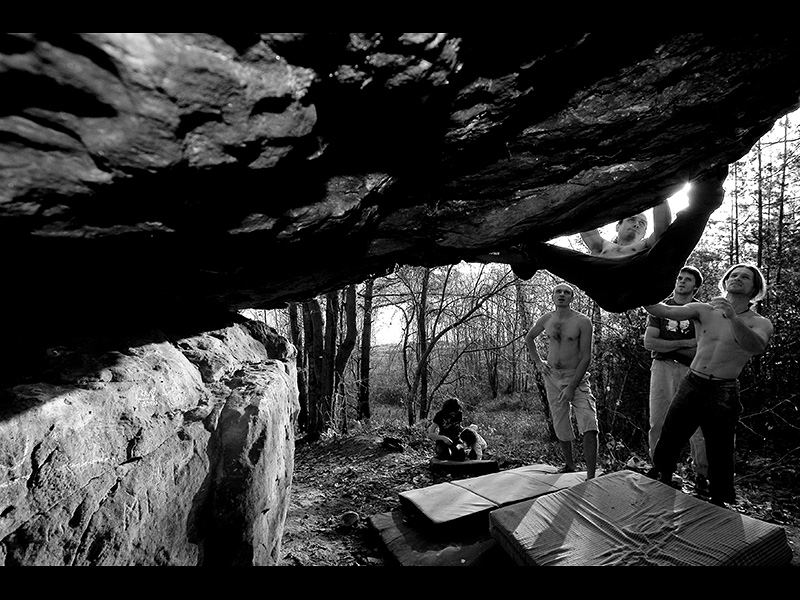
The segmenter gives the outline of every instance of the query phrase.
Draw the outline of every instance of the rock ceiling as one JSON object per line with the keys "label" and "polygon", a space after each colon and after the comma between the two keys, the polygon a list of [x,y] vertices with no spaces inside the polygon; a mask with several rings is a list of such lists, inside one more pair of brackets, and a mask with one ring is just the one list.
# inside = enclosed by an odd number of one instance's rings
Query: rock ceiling
{"label": "rock ceiling", "polygon": [[603,224],[654,205],[696,175],[741,158],[778,118],[800,105],[800,35],[764,34],[553,33],[534,36],[504,33],[190,33],[0,34],[0,178],[0,236],[4,258],[1,272],[9,309],[54,322],[102,319],[110,306],[133,318],[166,307],[272,308],[389,271],[397,264],[449,264],[526,239],[545,240]]}

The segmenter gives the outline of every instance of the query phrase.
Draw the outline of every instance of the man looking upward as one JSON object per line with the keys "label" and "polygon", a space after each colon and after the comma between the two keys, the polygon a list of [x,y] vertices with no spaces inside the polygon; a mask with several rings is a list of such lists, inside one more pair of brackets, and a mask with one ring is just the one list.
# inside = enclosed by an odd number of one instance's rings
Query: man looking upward
{"label": "man looking upward", "polygon": [[643,307],[652,315],[677,320],[694,319],[698,324],[697,351],[686,376],[681,382],[669,407],[653,457],[654,468],[649,474],[669,485],[683,447],[699,425],[705,438],[708,461],[708,476],[712,503],[722,505],[735,502],[734,473],[734,450],[735,432],[742,409],[739,399],[739,376],[746,363],[754,356],[764,352],[773,333],[773,324],[750,306],[765,296],[766,286],[763,275],[757,266],[739,263],[732,266],[723,276],[719,284],[724,296],[713,298],[709,303],[691,302],[683,306],[670,306],[660,303]]}
{"label": "man looking upward", "polygon": [[[680,382],[684,378],[695,355],[697,346],[694,322],[690,320],[676,320],[649,315],[644,336],[644,347],[652,353],[649,398],[649,452],[651,460],[670,404]],[[664,303],[670,306],[682,306],[692,301],[697,301],[695,295],[702,284],[703,279],[699,270],[692,266],[683,266],[676,279],[673,293]],[[704,495],[708,494],[706,446],[702,433],[699,429],[690,438],[691,453],[695,475],[695,492]]]}
{"label": "man looking upward", "polygon": [[[575,470],[572,443],[575,439],[571,418],[574,413],[583,442],[584,457],[587,465],[587,480],[595,477],[598,446],[598,430],[595,400],[591,392],[587,370],[591,359],[592,324],[587,316],[569,307],[574,299],[574,288],[562,282],[553,289],[553,301],[556,309],[540,317],[526,335],[525,339],[532,361],[543,377],[554,427],[566,464],[563,471],[570,472]],[[548,337],[548,352],[546,361],[542,361],[534,341],[543,331]]]}

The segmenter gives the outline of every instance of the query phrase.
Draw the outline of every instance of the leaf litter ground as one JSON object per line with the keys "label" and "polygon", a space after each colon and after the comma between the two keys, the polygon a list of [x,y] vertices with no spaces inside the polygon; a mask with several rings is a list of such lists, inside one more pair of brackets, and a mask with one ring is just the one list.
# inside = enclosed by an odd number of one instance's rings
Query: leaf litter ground
{"label": "leaf litter ground", "polygon": [[[322,438],[316,441],[298,440],[295,453],[295,465],[290,503],[281,549],[281,564],[287,566],[379,566],[393,564],[367,522],[372,515],[400,509],[398,493],[450,480],[449,476],[435,473],[428,469],[433,445],[421,435],[378,430],[367,433]],[[793,553],[792,567],[800,564],[800,457],[778,460],[748,457],[746,470],[737,466],[737,471],[746,471],[737,478],[737,503],[731,509],[758,519],[783,526],[786,530]],[[507,457],[494,455],[502,469],[540,462],[536,457]],[[685,484],[682,491],[692,493],[691,487]],[[401,443],[400,450],[393,441]]]}

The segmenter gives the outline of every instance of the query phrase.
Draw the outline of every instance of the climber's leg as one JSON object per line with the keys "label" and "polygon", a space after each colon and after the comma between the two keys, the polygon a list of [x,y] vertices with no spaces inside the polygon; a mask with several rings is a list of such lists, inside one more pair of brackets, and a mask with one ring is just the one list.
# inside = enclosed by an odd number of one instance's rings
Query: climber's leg
{"label": "climber's leg", "polygon": [[606,270],[620,262],[594,256],[558,246],[541,242],[532,242],[521,247],[525,259],[522,263],[511,262],[512,271],[521,279],[529,279],[539,269],[543,268],[586,291],[587,288],[592,289],[599,284]]}
{"label": "climber's leg", "polygon": [[677,213],[676,218],[648,252],[652,260],[665,263],[665,267],[674,272],[676,276],[701,238],[711,214],[721,205],[724,197],[724,191],[722,187],[724,179],[704,179],[693,183],[689,193],[689,205],[683,210]]}
{"label": "climber's leg", "polygon": [[[639,305],[631,305],[630,300],[626,300],[626,293],[633,288],[638,289],[640,282],[647,270],[646,253],[620,259],[610,259],[588,255],[548,244],[527,245],[528,252],[536,257],[539,266],[577,286],[593,299],[602,308],[610,312],[622,312]],[[667,295],[674,286],[674,278],[667,284]]]}

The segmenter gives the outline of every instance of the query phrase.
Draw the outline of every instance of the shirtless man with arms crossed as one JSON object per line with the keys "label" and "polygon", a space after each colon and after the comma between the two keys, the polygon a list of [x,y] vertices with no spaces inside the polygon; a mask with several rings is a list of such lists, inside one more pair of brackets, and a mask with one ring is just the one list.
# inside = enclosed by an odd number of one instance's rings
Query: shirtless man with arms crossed
{"label": "shirtless man with arms crossed", "polygon": [[652,315],[678,320],[692,319],[696,321],[697,351],[686,377],[681,382],[670,405],[653,457],[654,468],[649,474],[669,484],[683,447],[699,425],[706,441],[711,501],[719,505],[735,502],[734,475],[734,450],[735,432],[742,409],[739,399],[739,375],[750,358],[764,352],[773,332],[772,322],[752,310],[751,305],[764,297],[767,287],[762,272],[754,265],[736,264],[728,269],[720,281],[720,290],[726,295],[712,299],[709,303],[691,302],[682,306],[671,306],[661,303],[643,307]]}
{"label": "shirtless man with arms crossed", "polygon": [[[571,421],[571,412],[575,414],[579,432],[583,437],[583,447],[587,468],[587,480],[595,477],[598,445],[598,431],[595,400],[591,392],[587,370],[591,359],[592,324],[587,316],[570,308],[575,295],[572,287],[563,283],[554,287],[553,300],[556,309],[540,317],[526,335],[525,340],[532,360],[544,378],[553,425],[566,463],[564,470],[568,472],[575,470],[572,445],[575,438]],[[543,332],[547,335],[549,348],[546,361],[542,361],[534,341]]]}

